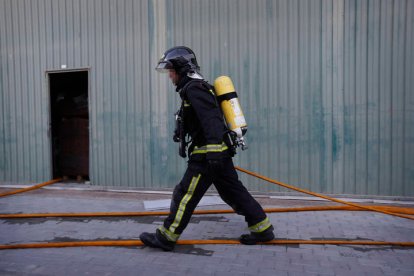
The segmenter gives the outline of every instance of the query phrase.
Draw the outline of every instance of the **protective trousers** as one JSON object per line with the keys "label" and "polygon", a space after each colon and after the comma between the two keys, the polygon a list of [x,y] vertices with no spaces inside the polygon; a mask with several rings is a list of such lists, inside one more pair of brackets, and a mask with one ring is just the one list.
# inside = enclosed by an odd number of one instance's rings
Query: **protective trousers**
{"label": "protective trousers", "polygon": [[231,158],[225,158],[223,161],[223,169],[220,173],[210,172],[206,161],[199,162],[189,161],[187,169],[181,182],[176,186],[174,191],[170,209],[170,214],[159,229],[164,236],[170,241],[176,242],[180,235],[186,227],[190,220],[192,213],[203,196],[213,182],[221,198],[237,213],[244,216],[251,232],[262,232],[269,228],[271,224],[260,204],[255,200],[239,180]]}

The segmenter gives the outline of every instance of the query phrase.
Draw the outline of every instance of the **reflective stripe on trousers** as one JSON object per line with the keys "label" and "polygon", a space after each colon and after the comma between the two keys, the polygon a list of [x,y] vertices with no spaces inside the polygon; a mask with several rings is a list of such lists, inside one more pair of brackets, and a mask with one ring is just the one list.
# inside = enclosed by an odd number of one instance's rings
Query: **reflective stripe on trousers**
{"label": "reflective stripe on trousers", "polygon": [[180,202],[176,215],[173,222],[168,229],[162,226],[159,229],[164,235],[168,239],[175,242],[179,237],[179,235],[178,234],[174,234],[174,232],[179,225],[181,221],[188,203],[191,199],[199,181],[201,176],[199,173],[197,177],[194,176],[192,179],[187,192]]}
{"label": "reflective stripe on trousers", "polygon": [[252,233],[253,232],[259,233],[264,231],[268,229],[271,225],[270,221],[269,220],[267,216],[264,220],[254,225],[249,227],[249,229]]}

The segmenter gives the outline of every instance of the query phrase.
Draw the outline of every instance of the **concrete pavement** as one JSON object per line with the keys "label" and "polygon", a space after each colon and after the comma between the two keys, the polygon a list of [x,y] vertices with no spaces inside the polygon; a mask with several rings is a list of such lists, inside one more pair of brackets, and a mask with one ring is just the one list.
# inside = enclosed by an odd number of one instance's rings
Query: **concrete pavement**
{"label": "concrete pavement", "polygon": [[[379,246],[356,246],[310,245],[288,246],[262,245],[249,246],[241,245],[205,245],[183,246],[177,245],[175,252],[166,252],[144,247],[93,247],[6,250],[0,251],[0,275],[198,275],[378,275],[414,275],[414,248]],[[268,214],[276,229],[277,239],[354,239],[400,241],[414,241],[414,221],[371,212],[324,211],[324,212],[275,213]],[[0,244],[40,242],[115,239],[138,239],[139,234],[144,231],[154,231],[156,227],[162,223],[164,217],[116,217],[112,218],[80,218],[0,219]],[[89,191],[45,190],[42,189],[0,199],[0,213],[123,211],[144,211],[143,200],[169,198],[169,195],[159,195]],[[248,231],[243,217],[235,214],[194,216],[180,239],[234,239]],[[309,202],[278,199],[271,201],[259,198],[259,202],[269,207],[308,206]],[[229,209],[225,204],[204,209]],[[321,202],[312,202],[313,205],[326,205],[331,203]]]}

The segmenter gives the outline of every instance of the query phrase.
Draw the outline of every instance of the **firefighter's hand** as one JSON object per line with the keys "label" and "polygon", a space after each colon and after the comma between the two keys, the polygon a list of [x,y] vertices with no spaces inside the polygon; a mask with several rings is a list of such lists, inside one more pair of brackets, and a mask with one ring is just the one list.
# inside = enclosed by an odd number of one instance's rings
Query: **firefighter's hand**
{"label": "firefighter's hand", "polygon": [[208,160],[208,169],[210,173],[216,176],[220,174],[222,174],[221,173],[223,169],[223,161],[220,159],[210,159],[212,160]]}
{"label": "firefighter's hand", "polygon": [[175,132],[173,136],[173,141],[176,142],[180,142],[180,139],[179,134],[178,136]]}

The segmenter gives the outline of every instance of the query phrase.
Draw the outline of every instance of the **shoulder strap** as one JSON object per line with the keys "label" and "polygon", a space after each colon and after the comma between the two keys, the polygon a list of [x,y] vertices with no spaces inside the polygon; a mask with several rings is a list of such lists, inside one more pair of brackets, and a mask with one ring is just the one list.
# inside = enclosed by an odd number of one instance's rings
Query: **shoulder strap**
{"label": "shoulder strap", "polygon": [[191,84],[195,82],[198,82],[204,85],[204,83],[207,83],[203,80],[197,79],[192,79],[184,85],[180,92],[179,92],[182,99],[184,99],[186,97],[186,93],[189,86]]}
{"label": "shoulder strap", "polygon": [[219,106],[215,92],[214,88],[215,87],[204,80],[196,79],[194,79],[185,84],[185,86],[181,89],[180,94],[180,96],[183,101],[187,100],[187,98],[186,93],[189,85],[195,82],[197,82],[201,84],[209,93],[211,93],[214,98],[214,100],[216,104],[216,106]]}
{"label": "shoulder strap", "polygon": [[186,99],[186,94],[188,86],[193,82],[193,80],[189,80],[191,81],[187,82],[179,92],[181,98],[184,102],[184,99]]}
{"label": "shoulder strap", "polygon": [[213,96],[216,104],[216,106],[220,106],[219,105],[217,98],[217,95],[216,97],[214,86],[205,81],[204,80],[202,85],[209,91],[209,94],[210,92]]}

